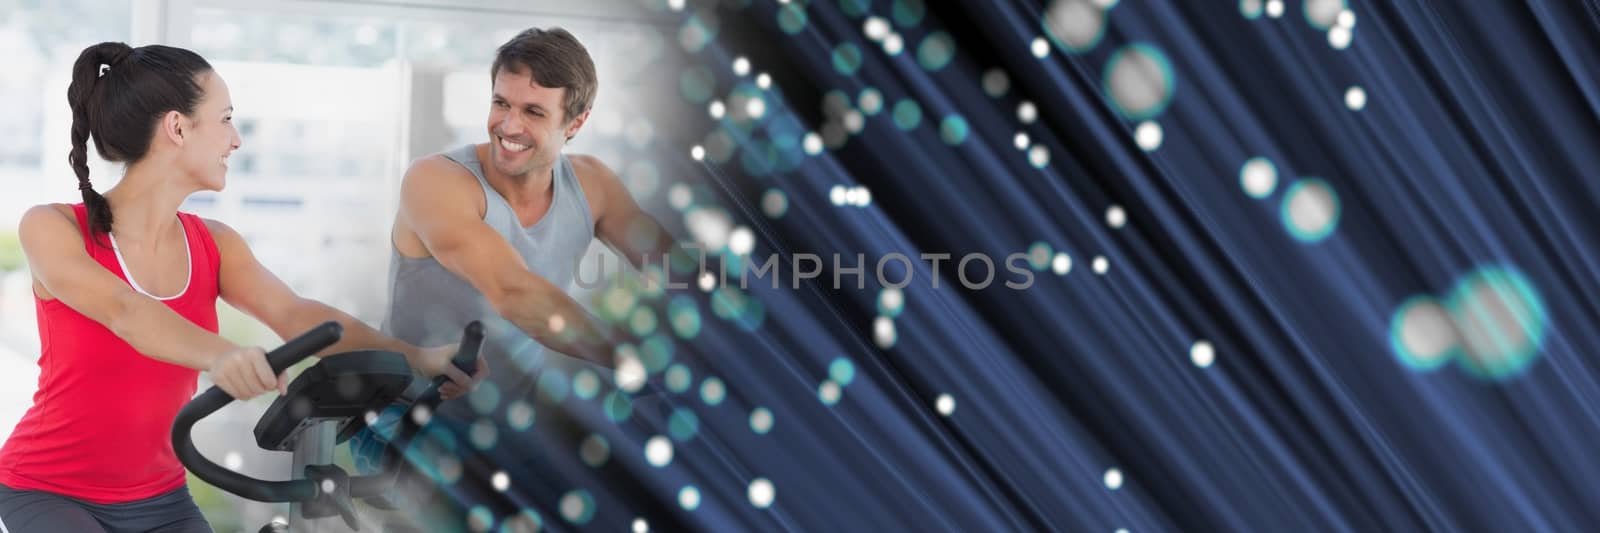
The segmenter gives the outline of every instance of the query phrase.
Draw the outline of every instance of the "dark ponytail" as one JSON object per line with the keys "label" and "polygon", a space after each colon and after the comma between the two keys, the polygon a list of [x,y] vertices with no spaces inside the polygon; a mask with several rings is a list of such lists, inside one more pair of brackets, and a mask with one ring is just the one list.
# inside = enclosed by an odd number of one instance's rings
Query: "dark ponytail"
{"label": "dark ponytail", "polygon": [[132,163],[142,159],[148,151],[156,122],[169,111],[191,114],[203,95],[200,75],[211,71],[211,66],[201,57],[188,50],[158,45],[133,48],[122,42],[104,42],[86,48],[75,61],[67,94],[73,117],[71,132],[72,147],[68,159],[76,175],[96,243],[100,233],[111,233],[112,213],[106,199],[92,188],[89,178],[87,142],[92,137],[97,151],[108,161]]}

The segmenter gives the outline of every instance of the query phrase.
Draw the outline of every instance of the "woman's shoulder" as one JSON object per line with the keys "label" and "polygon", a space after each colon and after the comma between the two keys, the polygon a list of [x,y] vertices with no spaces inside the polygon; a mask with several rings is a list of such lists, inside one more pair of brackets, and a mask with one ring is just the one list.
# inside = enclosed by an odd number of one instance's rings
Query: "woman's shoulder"
{"label": "woman's shoulder", "polygon": [[214,236],[212,237],[237,235],[237,231],[230,226],[218,220],[202,217],[195,215],[184,213],[186,215],[192,217],[203,224],[207,230]]}
{"label": "woman's shoulder", "polygon": [[248,249],[241,234],[230,226],[218,220],[190,215],[203,224],[204,228],[219,252],[226,256],[230,250],[241,248]]}
{"label": "woman's shoulder", "polygon": [[75,217],[74,212],[75,204],[57,203],[46,203],[32,206],[27,211],[24,216],[28,213],[39,212],[52,212],[57,213],[66,218],[71,219]]}
{"label": "woman's shoulder", "polygon": [[84,238],[72,204],[40,204],[32,207],[25,211],[18,224],[18,234],[24,253],[30,257],[43,258],[54,257],[74,249],[81,254],[84,250]]}
{"label": "woman's shoulder", "polygon": [[37,233],[56,234],[64,231],[76,234],[78,225],[73,205],[59,203],[38,204],[25,211],[19,223],[19,233]]}

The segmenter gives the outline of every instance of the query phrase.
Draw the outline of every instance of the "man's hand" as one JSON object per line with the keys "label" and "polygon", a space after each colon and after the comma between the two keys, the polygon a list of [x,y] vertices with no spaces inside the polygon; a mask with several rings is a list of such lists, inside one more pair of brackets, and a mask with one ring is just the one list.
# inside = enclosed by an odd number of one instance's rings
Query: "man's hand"
{"label": "man's hand", "polygon": [[450,362],[459,350],[458,344],[452,344],[429,348],[416,348],[407,355],[408,364],[428,378],[443,375],[449,380],[439,387],[440,397],[445,400],[451,400],[467,394],[489,375],[489,368],[484,358],[480,354],[476,361],[476,371],[472,376],[468,376]]}

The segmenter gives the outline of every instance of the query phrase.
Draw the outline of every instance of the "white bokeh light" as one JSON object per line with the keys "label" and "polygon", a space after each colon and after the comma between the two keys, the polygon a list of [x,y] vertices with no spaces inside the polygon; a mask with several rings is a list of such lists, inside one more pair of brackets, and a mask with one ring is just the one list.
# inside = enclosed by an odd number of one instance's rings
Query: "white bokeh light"
{"label": "white bokeh light", "polygon": [[711,118],[716,119],[720,119],[724,117],[726,113],[726,105],[720,100],[712,100],[708,105],[708,112]]}
{"label": "white bokeh light", "polygon": [[1043,59],[1049,54],[1050,45],[1044,37],[1035,37],[1030,44],[1030,52],[1037,58]]}
{"label": "white bokeh light", "polygon": [[891,31],[891,28],[887,20],[877,16],[867,17],[863,24],[863,32],[868,39],[875,42],[881,41],[888,37]]}
{"label": "white bokeh light", "polygon": [[682,210],[687,208],[692,203],[693,195],[692,191],[689,186],[683,183],[675,183],[669,188],[668,195],[668,199],[670,206],[677,210]]}
{"label": "white bokeh light", "polygon": [[700,505],[701,499],[701,495],[697,488],[690,486],[686,486],[679,491],[678,500],[681,507],[687,510],[694,510]]}
{"label": "white bokeh light", "polygon": [[952,415],[956,407],[956,403],[953,397],[947,393],[943,393],[938,396],[935,401],[935,407],[938,413],[944,416],[948,416]]}
{"label": "white bokeh light", "polygon": [[1139,120],[1154,118],[1163,111],[1172,98],[1175,81],[1166,56],[1156,48],[1146,45],[1136,44],[1121,48],[1109,59],[1104,76],[1104,89],[1119,112],[1132,119]]}
{"label": "white bokeh light", "polygon": [[1268,16],[1272,18],[1277,18],[1282,16],[1285,8],[1284,4],[1282,0],[1268,0],[1265,10]]}
{"label": "white bokeh light", "polygon": [[504,492],[509,488],[510,482],[508,474],[503,471],[496,471],[491,477],[491,484],[495,491],[500,492]]}
{"label": "white bokeh light", "polygon": [[647,370],[639,358],[631,355],[624,354],[614,357],[617,365],[613,375],[618,388],[628,392],[636,392],[645,384],[647,377]]}
{"label": "white bokeh light", "polygon": [[696,241],[708,250],[719,250],[726,245],[733,223],[730,215],[725,211],[719,208],[700,208],[691,208],[685,215],[685,224]]}
{"label": "white bokeh light", "polygon": [[775,498],[775,488],[770,480],[763,478],[757,478],[752,480],[748,487],[747,496],[751,504],[757,508],[764,509],[771,506]]}
{"label": "white bokeh light", "polygon": [[1047,7],[1043,17],[1043,27],[1057,43],[1072,51],[1084,51],[1097,44],[1105,32],[1106,18],[1104,0],[1052,0]]}
{"label": "white bokeh light", "polygon": [[1120,229],[1127,223],[1126,214],[1123,208],[1118,205],[1112,205],[1108,207],[1105,215],[1107,224],[1113,229]]}
{"label": "white bokeh light", "polygon": [[1017,111],[1018,119],[1024,124],[1031,124],[1037,120],[1037,106],[1030,101],[1024,101],[1019,104]]}
{"label": "white bokeh light", "polygon": [[1049,164],[1050,160],[1050,154],[1048,148],[1042,144],[1032,146],[1028,151],[1028,158],[1030,163],[1035,167],[1041,168]]}
{"label": "white bokeh light", "polygon": [[1430,368],[1442,364],[1461,343],[1455,320],[1449,310],[1433,299],[1429,298],[1405,307],[1396,319],[1396,341],[1404,351],[1403,355],[1415,365],[1426,368]]}
{"label": "white bokeh light", "polygon": [[847,132],[854,134],[861,132],[865,125],[865,116],[858,110],[853,109],[842,115],[841,120],[842,124]]}
{"label": "white bokeh light", "polygon": [[762,434],[769,432],[772,428],[774,424],[774,417],[770,410],[764,407],[759,407],[751,411],[749,422],[752,430]]}
{"label": "white bokeh light", "polygon": [[1203,368],[1207,368],[1213,364],[1215,360],[1215,349],[1209,341],[1205,340],[1198,340],[1192,344],[1190,351],[1191,362],[1198,367]]}
{"label": "white bokeh light", "polygon": [[1094,273],[1101,275],[1105,274],[1109,268],[1109,262],[1107,258],[1098,254],[1092,259],[1091,266]]}
{"label": "white bokeh light", "polygon": [[1302,9],[1306,19],[1310,24],[1319,29],[1325,29],[1335,26],[1341,12],[1345,10],[1345,0],[1304,0]]}
{"label": "white bokeh light", "polygon": [[1356,23],[1356,17],[1353,11],[1349,9],[1344,9],[1338,14],[1335,25],[1349,29],[1353,29]]}
{"label": "white bokeh light", "polygon": [[1142,149],[1146,151],[1153,151],[1159,148],[1163,141],[1163,131],[1160,125],[1154,121],[1144,121],[1137,126],[1135,132],[1135,137],[1137,145]]}
{"label": "white bokeh light", "polygon": [[1110,468],[1104,473],[1103,480],[1106,487],[1111,490],[1118,490],[1122,485],[1124,480],[1122,472],[1117,468]]}
{"label": "white bokeh light", "polygon": [[1293,236],[1302,241],[1309,242],[1317,242],[1329,236],[1337,226],[1340,218],[1340,208],[1337,195],[1327,183],[1318,178],[1298,180],[1285,195],[1283,210],[1284,221]]}
{"label": "white bokeh light", "polygon": [[1351,86],[1345,93],[1344,99],[1346,106],[1353,111],[1358,111],[1363,110],[1367,102],[1367,95],[1363,88],[1359,86]]}
{"label": "white bokeh light", "polygon": [[883,38],[882,45],[886,53],[891,56],[896,55],[902,51],[904,45],[902,37],[897,33],[892,33]]}
{"label": "white bokeh light", "polygon": [[1334,26],[1328,30],[1328,41],[1333,48],[1340,50],[1346,49],[1351,43],[1354,34],[1350,28],[1342,26]]}
{"label": "white bokeh light", "polygon": [[751,229],[745,226],[738,226],[731,233],[728,244],[730,251],[737,255],[746,255],[752,252],[755,242],[755,238]]}
{"label": "white bokeh light", "polygon": [[834,405],[839,401],[842,391],[841,387],[831,379],[823,381],[818,388],[818,397],[825,405]]}
{"label": "white bokeh light", "polygon": [[1263,0],[1240,0],[1240,12],[1248,18],[1254,19],[1260,16],[1263,8]]}
{"label": "white bokeh light", "polygon": [[703,146],[695,145],[691,148],[690,153],[691,157],[696,161],[702,161],[705,156],[705,150]]}
{"label": "white bokeh light", "polygon": [[1250,197],[1258,199],[1266,198],[1275,190],[1278,179],[1278,173],[1271,161],[1263,157],[1255,157],[1246,161],[1242,166],[1240,172],[1241,186]]}
{"label": "white bokeh light", "polygon": [[897,332],[893,320],[888,317],[880,316],[874,319],[873,326],[873,337],[875,342],[880,348],[887,349],[893,346],[897,341]]}
{"label": "white bokeh light", "polygon": [[732,71],[738,76],[745,76],[750,72],[751,66],[750,61],[746,58],[742,56],[738,56],[732,63]]}
{"label": "white bokeh light", "polygon": [[1063,252],[1059,252],[1052,258],[1051,267],[1053,272],[1058,275],[1064,275],[1070,272],[1072,265],[1072,261],[1069,255]]}
{"label": "white bokeh light", "polygon": [[888,309],[901,309],[904,304],[904,293],[902,289],[895,287],[886,287],[880,293],[878,302],[881,308]]}
{"label": "white bokeh light", "polygon": [[819,154],[823,148],[823,140],[820,135],[814,132],[809,132],[804,136],[803,145],[804,150],[807,154],[814,155]]}
{"label": "white bokeh light", "polygon": [[1017,132],[1013,139],[1013,144],[1016,149],[1021,150],[1025,150],[1032,144],[1029,135],[1025,132]]}
{"label": "white bokeh light", "polygon": [[661,435],[656,435],[647,440],[644,450],[647,461],[653,466],[658,467],[663,467],[667,465],[672,461],[674,452],[670,439]]}
{"label": "white bokeh light", "polygon": [[560,513],[564,518],[570,522],[576,522],[590,511],[588,503],[580,492],[576,491],[571,491],[563,495],[558,503]]}

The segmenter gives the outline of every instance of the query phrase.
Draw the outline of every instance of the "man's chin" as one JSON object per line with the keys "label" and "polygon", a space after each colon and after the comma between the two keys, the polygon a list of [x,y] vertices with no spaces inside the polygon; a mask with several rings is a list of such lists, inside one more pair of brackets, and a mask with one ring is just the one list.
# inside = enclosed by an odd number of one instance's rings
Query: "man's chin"
{"label": "man's chin", "polygon": [[508,157],[503,148],[496,146],[492,155],[494,164],[497,170],[506,174],[515,174],[515,170],[519,167],[514,160],[515,158]]}
{"label": "man's chin", "polygon": [[513,165],[503,160],[497,160],[495,164],[496,169],[506,176],[521,176],[532,172],[533,165],[531,161],[518,166]]}

